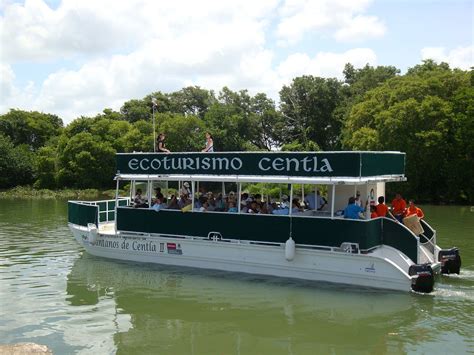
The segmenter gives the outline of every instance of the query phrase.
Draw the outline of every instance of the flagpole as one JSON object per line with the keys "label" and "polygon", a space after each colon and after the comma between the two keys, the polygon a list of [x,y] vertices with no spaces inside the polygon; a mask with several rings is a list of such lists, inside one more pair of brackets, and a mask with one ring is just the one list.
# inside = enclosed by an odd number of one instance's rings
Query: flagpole
{"label": "flagpole", "polygon": [[154,150],[152,151],[156,152],[156,138],[155,121],[155,108],[157,104],[156,98],[152,98],[152,112],[153,130],[153,144]]}

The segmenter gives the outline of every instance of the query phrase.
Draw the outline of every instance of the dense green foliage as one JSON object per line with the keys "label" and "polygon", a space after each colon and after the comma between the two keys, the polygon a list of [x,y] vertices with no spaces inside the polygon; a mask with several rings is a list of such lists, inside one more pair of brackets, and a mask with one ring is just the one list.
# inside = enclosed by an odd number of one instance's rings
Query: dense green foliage
{"label": "dense green foliage", "polygon": [[167,146],[171,151],[199,151],[205,146],[205,131],[212,132],[216,151],[268,150],[277,148],[296,151],[316,150],[398,150],[407,152],[406,172],[408,183],[396,185],[406,196],[428,201],[450,201],[474,203],[474,75],[472,71],[453,70],[445,63],[438,64],[429,60],[412,68],[404,76],[393,66],[364,67],[356,70],[350,63],[344,68],[344,81],[311,76],[298,77],[280,90],[280,106],[261,92],[253,96],[245,90],[235,92],[225,87],[218,93],[197,87],[187,87],[172,93],[153,92],[142,99],[135,99],[125,102],[119,112],[107,109],[95,117],[79,117],[65,127],[59,117],[50,114],[12,110],[0,117],[0,188],[34,184],[34,188],[112,188],[116,152],[153,151],[153,114],[156,122],[156,132],[166,132]]}

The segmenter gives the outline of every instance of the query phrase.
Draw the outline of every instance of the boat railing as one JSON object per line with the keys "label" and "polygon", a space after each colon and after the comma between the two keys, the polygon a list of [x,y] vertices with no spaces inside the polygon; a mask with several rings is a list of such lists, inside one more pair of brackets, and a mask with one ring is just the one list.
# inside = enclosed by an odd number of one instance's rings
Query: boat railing
{"label": "boat railing", "polygon": [[424,231],[420,236],[420,243],[424,246],[432,253],[435,260],[437,260],[437,256],[435,252],[436,242],[436,230],[433,229],[424,219],[420,219],[421,226],[422,226]]}
{"label": "boat railing", "polygon": [[116,202],[118,206],[126,206],[130,204],[130,197],[121,197],[117,199],[90,201],[68,201],[68,222],[76,224],[86,226],[91,222],[97,226],[101,223],[107,223],[113,221],[115,221],[116,217],[115,213],[116,209]]}

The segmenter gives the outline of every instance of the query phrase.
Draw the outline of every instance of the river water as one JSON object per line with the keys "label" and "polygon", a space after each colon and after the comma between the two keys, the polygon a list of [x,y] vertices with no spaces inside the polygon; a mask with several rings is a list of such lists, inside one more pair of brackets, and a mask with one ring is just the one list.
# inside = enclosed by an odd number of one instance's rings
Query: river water
{"label": "river water", "polygon": [[0,343],[34,342],[47,345],[57,354],[314,354],[450,353],[459,354],[474,352],[474,212],[468,207],[422,206],[428,221],[438,232],[438,242],[442,247],[460,246],[463,262],[462,275],[438,278],[434,294],[426,295],[368,290],[325,284],[237,274],[110,261],[89,256],[74,241],[67,227],[67,210],[65,201],[16,201],[0,200]]}

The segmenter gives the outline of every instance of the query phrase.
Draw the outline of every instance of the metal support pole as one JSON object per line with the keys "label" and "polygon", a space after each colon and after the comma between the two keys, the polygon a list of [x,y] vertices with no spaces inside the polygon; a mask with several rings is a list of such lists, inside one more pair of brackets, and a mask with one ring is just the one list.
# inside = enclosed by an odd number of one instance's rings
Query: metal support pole
{"label": "metal support pole", "polygon": [[195,191],[195,182],[191,180],[191,186],[192,192],[191,190],[192,196],[191,195],[192,202],[192,206],[191,211],[194,212],[194,208],[195,204],[194,201],[195,197],[194,199]]}
{"label": "metal support pole", "polygon": [[288,204],[289,202],[289,214],[291,217],[292,213],[292,209],[293,193],[293,184],[290,184],[290,198]]}
{"label": "metal support pole", "polygon": [[332,187],[331,210],[331,219],[335,218],[334,217],[334,213],[335,197],[335,191],[336,185],[334,184],[333,183]]}
{"label": "metal support pole", "polygon": [[114,229],[116,235],[117,233],[117,209],[118,203],[119,185],[119,178],[117,178],[116,186],[115,201],[114,221]]}
{"label": "metal support pole", "polygon": [[238,208],[238,212],[240,215],[241,209],[241,182],[238,182],[237,200]]}
{"label": "metal support pole", "polygon": [[151,201],[152,201],[151,197],[152,193],[151,186],[151,181],[149,180],[147,180],[147,188],[148,202],[148,206],[151,207]]}

